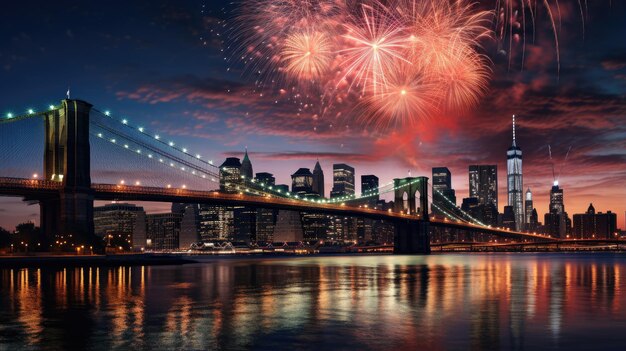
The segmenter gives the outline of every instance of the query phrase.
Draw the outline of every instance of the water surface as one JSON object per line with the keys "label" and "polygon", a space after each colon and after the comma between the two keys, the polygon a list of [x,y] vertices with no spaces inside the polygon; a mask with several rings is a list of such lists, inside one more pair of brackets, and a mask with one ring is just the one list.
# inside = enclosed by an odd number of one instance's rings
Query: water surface
{"label": "water surface", "polygon": [[424,256],[344,256],[289,258],[222,259],[212,262],[182,266],[0,269],[0,350],[77,348],[98,350],[121,349],[151,350],[170,349],[245,349],[278,350],[288,345],[297,350],[351,349],[366,350],[388,349],[473,350],[501,349],[626,350],[626,254],[447,254]]}

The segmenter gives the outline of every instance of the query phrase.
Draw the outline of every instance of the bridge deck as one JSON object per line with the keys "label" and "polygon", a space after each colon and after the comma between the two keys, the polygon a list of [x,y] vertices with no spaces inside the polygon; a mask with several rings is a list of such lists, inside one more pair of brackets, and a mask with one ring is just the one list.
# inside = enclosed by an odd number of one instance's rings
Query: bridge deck
{"label": "bridge deck", "polygon": [[[260,196],[241,193],[235,194],[229,194],[216,191],[204,191],[176,188],[164,188],[124,185],[102,184],[91,184],[95,199],[100,200],[133,201],[193,203],[225,205],[243,205],[284,210],[315,212],[337,215],[356,216],[374,219],[396,221],[400,220],[415,221],[422,220],[419,216],[389,211],[385,211],[368,208],[291,199],[268,195]],[[21,196],[30,199],[39,199],[51,197],[58,193],[64,185],[60,182],[37,179],[5,178],[0,178],[0,195]],[[483,226],[467,223],[435,218],[429,221],[432,226],[453,228],[497,235],[502,237],[540,241],[555,240],[546,236]]]}

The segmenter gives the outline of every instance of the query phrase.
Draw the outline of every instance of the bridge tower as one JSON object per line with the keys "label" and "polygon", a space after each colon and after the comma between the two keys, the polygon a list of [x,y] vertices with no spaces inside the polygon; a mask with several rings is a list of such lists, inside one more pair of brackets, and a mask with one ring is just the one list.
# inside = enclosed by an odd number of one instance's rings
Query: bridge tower
{"label": "bridge tower", "polygon": [[[408,177],[394,179],[394,211],[399,212],[407,209],[409,216],[419,216],[419,219],[413,218],[399,219],[394,221],[395,230],[394,243],[394,253],[399,254],[426,254],[430,253],[430,246],[428,202],[428,177]],[[418,214],[416,193],[419,193],[419,212]],[[408,208],[405,209],[405,193]]]}
{"label": "bridge tower", "polygon": [[62,101],[61,107],[47,112],[44,116],[45,132],[44,155],[44,176],[46,180],[61,182],[63,185],[57,198],[45,199],[40,202],[41,214],[41,226],[45,234],[51,239],[58,235],[73,235],[68,241],[77,245],[92,244],[94,239],[93,208],[94,195],[91,188],[90,167],[89,118],[92,105],[84,101],[67,99]]}

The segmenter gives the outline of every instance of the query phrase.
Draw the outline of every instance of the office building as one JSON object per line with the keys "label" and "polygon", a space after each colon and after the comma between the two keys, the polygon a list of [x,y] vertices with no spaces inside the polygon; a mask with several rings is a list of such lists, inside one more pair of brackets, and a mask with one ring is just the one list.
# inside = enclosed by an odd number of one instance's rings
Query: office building
{"label": "office building", "polygon": [[531,231],[537,230],[536,229],[531,229],[531,219],[533,212],[534,207],[532,197],[532,193],[529,187],[526,192],[525,199],[525,219],[524,223],[525,223],[524,229]]}
{"label": "office building", "polygon": [[236,193],[240,191],[240,185],[242,184],[241,173],[241,163],[239,159],[240,158],[230,157],[224,161],[220,167],[220,191],[228,193]]}
{"label": "office building", "polygon": [[512,145],[507,151],[507,179],[508,205],[512,207],[515,219],[515,230],[519,231],[523,229],[523,225],[525,221],[523,198],[523,187],[522,164],[522,150],[516,145],[515,115],[513,115],[513,134]]}
{"label": "office building", "polygon": [[469,197],[473,197],[477,198],[480,204],[493,204],[497,211],[498,207],[498,188],[497,165],[471,165],[469,168]]}
{"label": "office building", "polygon": [[365,203],[371,208],[375,208],[378,202],[380,197],[379,190],[379,178],[374,175],[361,175],[361,196],[364,197]]}
{"label": "office building", "polygon": [[179,249],[179,237],[181,228],[182,214],[174,213],[165,213],[161,214],[149,214],[146,216],[147,220],[147,249],[153,251],[170,251]]}
{"label": "office building", "polygon": [[330,197],[333,198],[348,196],[351,196],[355,194],[355,172],[354,168],[348,165],[344,164],[333,164],[333,186]]}
{"label": "office building", "polygon": [[295,195],[302,197],[311,196],[313,192],[312,184],[313,186],[313,175],[308,168],[299,168],[295,173],[291,175],[292,181],[292,188],[291,192]]}
{"label": "office building", "polygon": [[320,164],[318,159],[314,167],[313,174],[313,176],[312,191],[317,194],[321,197],[323,198],[325,196],[324,175],[323,171]]}
{"label": "office building", "polygon": [[255,180],[257,183],[268,186],[274,186],[275,184],[275,178],[273,174],[272,173],[262,172],[258,172],[260,173],[256,173]]}
{"label": "office building", "polygon": [[434,215],[444,217],[452,215],[456,212],[456,196],[455,191],[451,186],[451,173],[447,167],[434,167],[432,170],[432,198],[431,211]]}
{"label": "office building", "polygon": [[147,240],[146,231],[146,214],[143,208],[133,204],[121,203],[114,203],[98,207],[94,207],[94,231],[96,235],[102,238],[106,246],[118,248],[121,246],[124,250],[129,250],[140,251],[145,249]]}
{"label": "office building", "polygon": [[204,242],[219,241],[230,241],[234,240],[234,208],[231,206],[202,204],[199,209],[199,232],[200,240]]}
{"label": "office building", "polygon": [[199,209],[199,205],[192,205],[186,205],[182,212],[181,228],[179,238],[179,249],[184,250],[190,249],[191,245],[200,241],[199,229],[200,225]]}
{"label": "office building", "polygon": [[617,227],[617,215],[609,211],[605,213],[600,212],[596,213],[595,209],[591,203],[586,213],[573,215],[573,237],[577,239],[601,239],[613,239],[618,236]]}

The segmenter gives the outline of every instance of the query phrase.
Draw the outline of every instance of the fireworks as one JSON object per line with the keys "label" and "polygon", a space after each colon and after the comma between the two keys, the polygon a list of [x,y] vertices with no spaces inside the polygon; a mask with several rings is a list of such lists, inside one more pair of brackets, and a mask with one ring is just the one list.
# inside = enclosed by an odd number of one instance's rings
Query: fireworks
{"label": "fireworks", "polygon": [[295,79],[303,80],[313,80],[321,78],[329,70],[333,55],[333,51],[331,41],[326,34],[318,32],[308,33],[304,32],[291,34],[287,37],[280,53],[281,62],[285,64],[284,68],[285,72]]}
{"label": "fireworks", "polygon": [[[413,125],[415,121],[464,112],[477,105],[487,90],[491,69],[491,62],[483,52],[482,43],[495,37],[500,44],[509,40],[509,45],[525,31],[527,13],[534,22],[535,5],[541,4],[546,9],[555,33],[555,39],[558,53],[558,40],[552,6],[558,6],[557,0],[497,0],[494,11],[485,11],[480,1],[462,0],[247,0],[238,18],[233,37],[238,44],[235,56],[256,76],[257,85],[261,87],[271,86],[282,95],[288,91],[288,98],[298,106],[298,114],[303,111],[303,106],[317,106],[317,111],[308,110],[317,117],[327,115],[358,116],[357,120],[366,125],[386,126]],[[319,101],[298,101],[304,97]]]}

